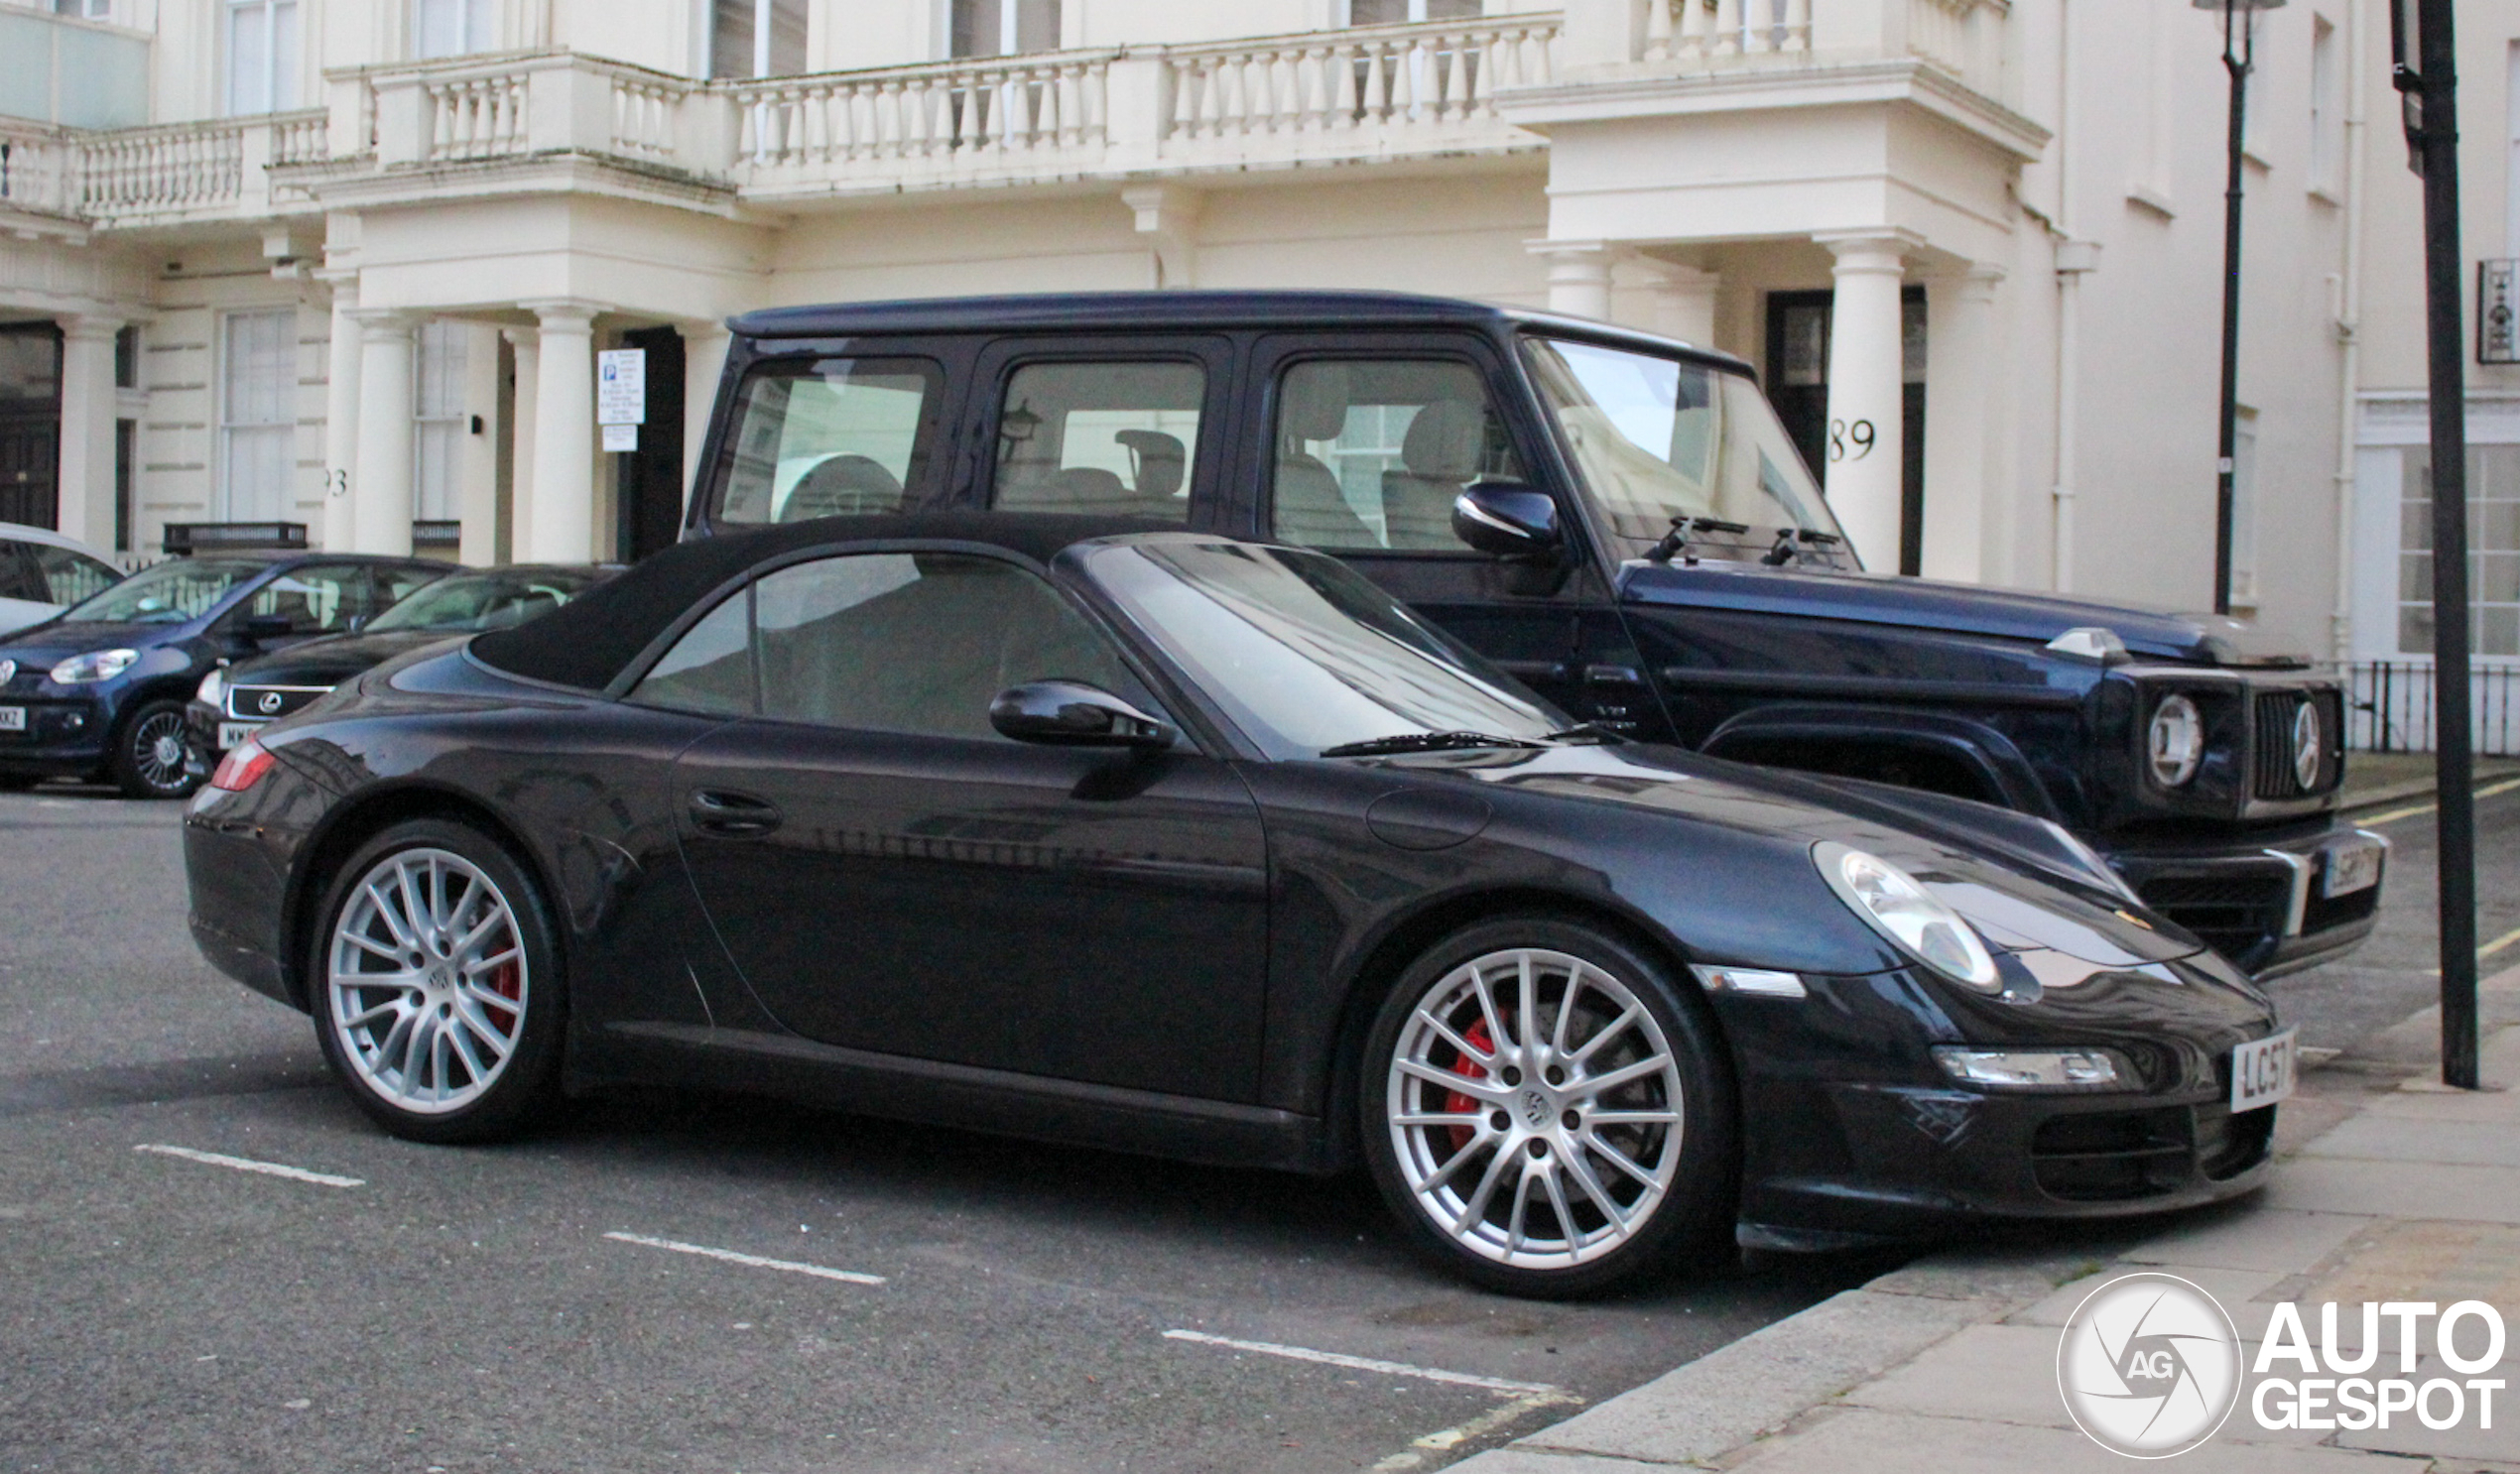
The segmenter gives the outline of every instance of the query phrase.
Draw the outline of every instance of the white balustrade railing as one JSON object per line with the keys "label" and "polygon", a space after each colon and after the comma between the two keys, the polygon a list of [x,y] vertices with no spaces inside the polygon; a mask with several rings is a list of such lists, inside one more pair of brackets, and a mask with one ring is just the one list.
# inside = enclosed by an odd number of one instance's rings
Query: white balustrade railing
{"label": "white balustrade railing", "polygon": [[1165,49],[1170,104],[1163,131],[1167,137],[1199,139],[1293,133],[1334,133],[1391,126],[1459,124],[1496,118],[1495,94],[1503,87],[1544,84],[1554,79],[1553,47],[1561,28],[1555,15],[1466,24],[1399,26],[1322,33],[1269,42]]}
{"label": "white balustrade railing", "polygon": [[739,121],[737,163],[752,170],[789,170],[880,161],[944,163],[1097,148],[1106,141],[1109,66],[1118,53],[1050,53],[985,61],[737,84],[732,93]]}
{"label": "white balustrade railing", "polygon": [[1810,54],[1812,47],[1812,0],[1646,0],[1644,60],[1696,65],[1713,65],[1761,56]]}
{"label": "white balustrade railing", "polygon": [[679,140],[677,124],[692,85],[664,78],[618,70],[611,77],[612,151],[623,157],[667,165],[674,164]]}
{"label": "white balustrade railing", "polygon": [[524,152],[528,145],[529,73],[521,69],[445,77],[423,77],[419,83],[427,129],[423,158],[430,163],[473,161]]}
{"label": "white balustrade railing", "polygon": [[1972,28],[1983,0],[1910,0],[1908,15],[1908,43],[1911,54],[1964,78],[1971,73],[1973,58]]}
{"label": "white balustrade railing", "polygon": [[77,204],[69,187],[71,147],[64,133],[31,124],[23,127],[0,125],[0,205],[56,213],[69,213]]}
{"label": "white balustrade railing", "polygon": [[243,190],[246,122],[229,119],[206,123],[175,124],[115,131],[82,139],[79,149],[78,195],[81,212],[98,216],[177,213],[212,208],[235,200]]}
{"label": "white balustrade railing", "polygon": [[275,167],[303,165],[322,162],[329,156],[329,117],[320,109],[298,114],[277,115],[271,120],[272,140],[270,163]]}

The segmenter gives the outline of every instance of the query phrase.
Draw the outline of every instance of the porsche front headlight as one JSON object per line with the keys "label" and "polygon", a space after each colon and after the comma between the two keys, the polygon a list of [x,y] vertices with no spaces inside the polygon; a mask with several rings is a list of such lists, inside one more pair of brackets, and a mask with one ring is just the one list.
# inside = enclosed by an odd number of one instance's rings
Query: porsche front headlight
{"label": "porsche front headlight", "polygon": [[139,658],[139,653],[131,648],[87,652],[62,661],[51,670],[50,678],[58,684],[93,683],[111,679],[127,671]]}
{"label": "porsche front headlight", "polygon": [[1813,857],[1825,880],[1849,908],[1907,954],[1953,980],[1982,991],[1993,992],[2001,989],[1996,966],[1982,939],[1960,915],[1898,867],[1883,859],[1829,840],[1815,846]]}

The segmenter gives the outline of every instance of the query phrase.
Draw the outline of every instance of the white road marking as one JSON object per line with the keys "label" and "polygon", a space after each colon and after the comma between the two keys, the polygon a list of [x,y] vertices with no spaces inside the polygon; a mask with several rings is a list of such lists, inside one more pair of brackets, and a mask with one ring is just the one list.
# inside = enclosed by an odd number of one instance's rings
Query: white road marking
{"label": "white road marking", "polygon": [[1371,1467],[1378,1474],[1391,1474],[1424,1466],[1428,1452],[1446,1452],[1505,1426],[1534,1412],[1551,1407],[1579,1407],[1583,1400],[1568,1393],[1550,1392],[1530,1396],[1499,1405],[1469,1421],[1413,1439],[1411,1449],[1388,1456]]}
{"label": "white road marking", "polygon": [[716,1248],[621,1232],[607,1232],[602,1236],[611,1240],[717,1260],[749,1267],[795,1273],[847,1283],[872,1286],[887,1283],[884,1277],[798,1262],[773,1259]]}
{"label": "white road marking", "polygon": [[1184,1329],[1168,1329],[1162,1333],[1165,1338],[1344,1368],[1484,1389],[1500,1393],[1528,1396],[1565,1397],[1564,1390],[1552,1385],[1509,1380],[1291,1346],[1229,1338]]}
{"label": "white road marking", "polygon": [[315,1171],[288,1166],[206,1152],[172,1145],[142,1144],[134,1147],[134,1151],[167,1156],[199,1163],[332,1187],[356,1187],[365,1185],[364,1179]]}

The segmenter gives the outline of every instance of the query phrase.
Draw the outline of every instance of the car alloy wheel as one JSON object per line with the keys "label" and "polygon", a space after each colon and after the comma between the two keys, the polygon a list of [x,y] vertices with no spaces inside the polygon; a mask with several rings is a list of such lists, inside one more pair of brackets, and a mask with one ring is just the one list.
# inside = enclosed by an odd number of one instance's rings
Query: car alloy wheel
{"label": "car alloy wheel", "polygon": [[1368,1148],[1386,1195],[1420,1239],[1441,1245],[1451,1266],[1497,1287],[1527,1293],[1581,1292],[1638,1271],[1691,1233],[1729,1219],[1731,1130],[1698,1016],[1647,975],[1652,965],[1579,927],[1536,923],[1473,932],[1469,947],[1443,950],[1405,980],[1376,1031]]}
{"label": "car alloy wheel", "polygon": [[559,984],[549,928],[531,881],[502,848],[467,827],[424,819],[388,830],[343,868],[324,914],[328,920],[315,947],[316,1026],[327,1056],[368,1114],[399,1134],[432,1141],[467,1141],[505,1134],[539,1104],[555,1072]]}
{"label": "car alloy wheel", "polygon": [[170,701],[152,701],[133,714],[116,754],[114,780],[127,797],[146,798],[184,798],[197,788],[201,778],[192,761],[183,705]]}

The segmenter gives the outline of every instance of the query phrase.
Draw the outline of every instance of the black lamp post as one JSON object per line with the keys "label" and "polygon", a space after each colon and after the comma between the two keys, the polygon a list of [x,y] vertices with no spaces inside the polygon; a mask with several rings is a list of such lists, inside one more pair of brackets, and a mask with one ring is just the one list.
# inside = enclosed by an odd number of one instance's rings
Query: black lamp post
{"label": "black lamp post", "polygon": [[2223,61],[2229,79],[2226,203],[2221,343],[2213,609],[2218,615],[2230,613],[2234,533],[2237,430],[2237,362],[2240,304],[2241,249],[2246,83],[2254,61],[2255,11],[2279,8],[2285,0],[2192,0],[2195,8],[2221,12],[2223,24]]}
{"label": "black lamp post", "polygon": [[2467,557],[2462,307],[2453,0],[2391,0],[2393,78],[2401,97],[2411,165],[2423,181],[2430,432],[2441,983],[2442,1063],[2444,1083],[2472,1090],[2480,1084],[2470,688],[2471,653]]}

